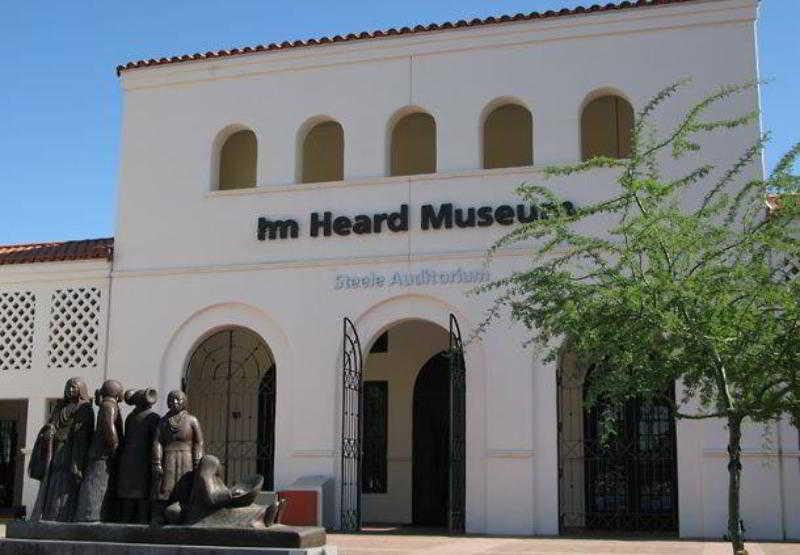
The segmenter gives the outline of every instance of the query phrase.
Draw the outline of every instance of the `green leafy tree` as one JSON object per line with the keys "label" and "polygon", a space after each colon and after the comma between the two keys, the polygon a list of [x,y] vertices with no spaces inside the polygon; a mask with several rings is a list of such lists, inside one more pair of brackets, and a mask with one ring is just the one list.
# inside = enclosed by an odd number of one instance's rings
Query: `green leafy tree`
{"label": "green leafy tree", "polygon": [[[784,270],[787,261],[800,262],[798,178],[791,173],[800,145],[793,147],[767,179],[748,180],[743,175],[758,162],[767,137],[763,137],[724,169],[701,163],[681,176],[663,175],[660,159],[703,160],[699,136],[708,135],[707,140],[724,141],[726,132],[756,123],[757,112],[718,120],[709,114],[723,110],[725,103],[756,85],[725,86],[696,104],[665,134],[655,128],[653,114],[685,84],[681,81],[660,91],[637,115],[633,131],[631,156],[627,159],[595,158],[578,165],[546,168],[545,179],[559,178],[569,184],[569,176],[599,168],[617,169],[618,195],[568,212],[551,186],[524,184],[517,189],[523,200],[550,207],[550,217],[519,225],[494,245],[489,253],[520,242],[532,248],[531,266],[478,289],[497,298],[481,329],[505,309],[530,330],[532,341],[542,345],[546,361],[555,361],[566,348],[598,363],[587,386],[587,403],[622,403],[633,398],[669,404],[678,419],[724,419],[728,429],[729,512],[728,533],[735,553],[745,553],[740,515],[741,439],[743,421],[767,422],[789,414],[796,425],[800,410],[800,278],[791,280]],[[591,219],[607,222],[603,231],[585,231]],[[779,208],[767,212],[768,193],[779,195]],[[665,398],[664,392],[681,383],[683,395]],[[686,206],[689,198],[700,198],[696,206]]]}

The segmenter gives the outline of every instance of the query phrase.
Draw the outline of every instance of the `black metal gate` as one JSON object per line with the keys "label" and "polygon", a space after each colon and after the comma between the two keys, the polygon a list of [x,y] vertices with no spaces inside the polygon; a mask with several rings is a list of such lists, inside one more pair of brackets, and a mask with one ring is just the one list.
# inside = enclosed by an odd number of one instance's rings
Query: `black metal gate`
{"label": "black metal gate", "polygon": [[182,386],[188,397],[190,409],[203,424],[206,452],[217,456],[222,464],[223,477],[226,483],[233,483],[257,472],[264,476],[264,490],[271,490],[274,486],[276,371],[272,354],[262,339],[255,333],[243,328],[232,328],[215,333],[203,341],[193,353]]}
{"label": "black metal gate", "polygon": [[363,411],[362,387],[363,383],[362,353],[360,341],[355,326],[346,316],[343,320],[342,397],[342,455],[341,478],[341,506],[340,529],[344,531],[358,531],[361,527],[361,473],[363,425],[362,417]]}
{"label": "black metal gate", "polygon": [[17,436],[16,420],[0,420],[0,508],[14,506],[14,500],[16,472]]}
{"label": "black metal gate", "polygon": [[454,314],[449,315],[449,353],[450,405],[450,447],[448,526],[449,532],[463,532],[465,528],[466,474],[466,371],[462,338],[458,322]]}
{"label": "black metal gate", "polygon": [[[621,406],[597,405],[585,414],[586,517],[586,528],[592,530],[643,531],[663,532],[677,531],[677,494],[674,420],[669,406],[633,400]],[[615,418],[608,420],[609,412],[615,412]]]}
{"label": "black metal gate", "polygon": [[565,372],[561,369],[558,380],[559,394],[558,401],[560,530],[564,534],[592,531],[617,533],[636,532],[676,532],[678,527],[677,472],[675,421],[668,405],[633,400],[621,405],[599,403],[587,411],[584,407],[585,376],[583,372]]}

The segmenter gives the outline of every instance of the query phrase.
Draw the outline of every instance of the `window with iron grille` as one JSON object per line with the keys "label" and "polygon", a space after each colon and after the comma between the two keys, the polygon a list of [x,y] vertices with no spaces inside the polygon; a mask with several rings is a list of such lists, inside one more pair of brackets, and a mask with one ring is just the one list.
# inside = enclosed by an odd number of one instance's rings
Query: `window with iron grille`
{"label": "window with iron grille", "polygon": [[387,493],[387,436],[388,414],[388,381],[365,381],[363,385],[364,405],[364,449],[362,471],[362,493]]}

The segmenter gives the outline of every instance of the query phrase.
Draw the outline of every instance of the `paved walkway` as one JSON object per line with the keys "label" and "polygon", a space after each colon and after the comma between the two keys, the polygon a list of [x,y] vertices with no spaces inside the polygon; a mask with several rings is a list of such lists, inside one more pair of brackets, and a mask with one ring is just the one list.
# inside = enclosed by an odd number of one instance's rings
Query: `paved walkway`
{"label": "paved walkway", "polygon": [[[684,541],[672,540],[651,540],[543,538],[489,537],[485,536],[451,537],[439,535],[384,534],[363,533],[359,534],[328,534],[329,543],[338,546],[340,555],[361,555],[372,554],[381,555],[430,554],[434,555],[457,554],[461,555],[480,554],[521,554],[572,555],[586,553],[595,555],[618,554],[654,554],[727,555],[731,553],[730,544],[719,542]],[[800,543],[747,543],[750,555],[800,555]]]}
{"label": "paved walkway", "polygon": [[[377,533],[356,534],[328,534],[329,543],[338,546],[340,555],[400,555],[431,554],[435,555],[510,554],[572,555],[588,553],[594,555],[627,554],[635,555],[642,554],[730,555],[730,544],[718,542],[681,541],[673,540],[627,540],[548,538],[529,538],[472,536],[450,537],[444,535],[400,533],[387,534]],[[747,543],[750,555],[800,555],[800,543]],[[5,537],[5,526],[0,523],[0,538]]]}

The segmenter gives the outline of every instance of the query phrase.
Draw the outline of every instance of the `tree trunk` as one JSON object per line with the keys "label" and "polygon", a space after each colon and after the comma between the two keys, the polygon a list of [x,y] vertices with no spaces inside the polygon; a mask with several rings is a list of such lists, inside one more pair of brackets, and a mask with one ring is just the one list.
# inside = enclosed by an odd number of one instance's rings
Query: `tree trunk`
{"label": "tree trunk", "polygon": [[734,555],[744,555],[748,552],[744,549],[744,542],[740,520],[740,497],[741,475],[741,429],[742,419],[738,416],[732,416],[728,418],[729,436],[729,442],[728,446],[729,460],[728,468],[729,472],[728,533],[732,546]]}

